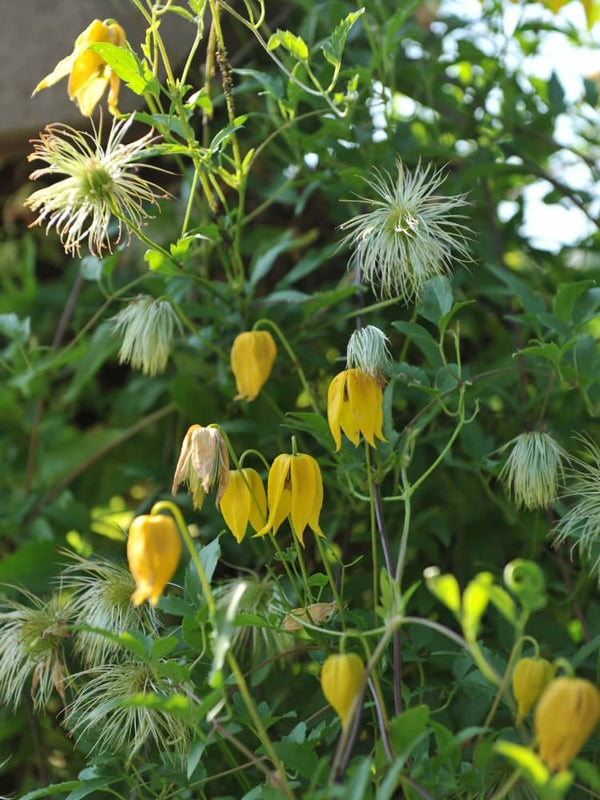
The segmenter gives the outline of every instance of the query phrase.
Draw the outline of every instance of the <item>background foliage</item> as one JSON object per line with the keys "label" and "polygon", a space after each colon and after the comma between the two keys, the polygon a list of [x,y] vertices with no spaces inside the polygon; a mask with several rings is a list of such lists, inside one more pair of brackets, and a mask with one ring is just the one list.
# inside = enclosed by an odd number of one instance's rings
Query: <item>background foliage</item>
{"label": "background foliage", "polygon": [[[225,85],[216,63],[209,5],[200,2],[156,4],[133,1],[147,17],[178,13],[199,29],[198,48],[189,64],[184,53],[169,53],[166,80],[162,55],[130,41],[135,58],[123,67],[102,53],[146,104],[136,117],[142,134],[151,126],[162,138],[147,154],[165,171],[151,176],[169,193],[144,231],[156,247],[132,238],[104,256],[66,257],[56,235],[29,227],[22,186],[3,198],[5,223],[0,244],[0,425],[2,429],[0,575],[7,601],[29,603],[21,588],[47,600],[62,582],[65,596],[73,591],[63,572],[76,556],[125,565],[125,540],[130,520],[168,497],[181,440],[189,424],[220,424],[237,452],[258,449],[268,461],[291,450],[290,437],[320,461],[325,497],[320,524],[329,541],[327,565],[337,579],[349,629],[368,633],[402,612],[461,631],[461,625],[423,581],[423,570],[432,564],[464,586],[486,571],[500,588],[505,564],[527,558],[543,568],[546,602],[526,624],[545,657],[567,659],[580,675],[596,682],[600,633],[596,543],[587,553],[553,541],[555,523],[575,501],[566,495],[542,510],[517,510],[498,480],[505,443],[527,430],[546,430],[571,454],[582,453],[575,432],[596,439],[599,404],[597,227],[598,83],[594,75],[582,79],[578,96],[567,96],[555,70],[548,79],[531,76],[526,66],[551,33],[573,48],[590,44],[593,8],[572,1],[568,15],[538,3],[483,2],[478,18],[463,16],[460,5],[367,0],[361,8],[339,0],[268,3],[256,37],[248,20],[261,9],[252,2],[221,4],[221,23],[231,67]],[[504,694],[490,718],[497,691],[469,650],[427,626],[402,626],[401,703],[394,696],[391,644],[383,647],[376,667],[395,756],[385,754],[371,695],[367,694],[358,738],[345,771],[330,767],[341,727],[318,687],[319,665],[339,647],[340,614],[319,628],[284,633],[284,615],[307,600],[294,594],[281,563],[300,569],[287,522],[278,534],[279,554],[269,539],[233,540],[211,498],[198,511],[181,491],[176,501],[193,533],[221,611],[213,622],[185,557],[158,609],[158,621],[141,617],[117,643],[116,663],[140,664],[153,675],[154,694],[132,693],[129,703],[171,718],[164,736],[98,752],[96,728],[83,732],[62,708],[89,689],[82,674],[34,711],[28,687],[17,707],[0,710],[0,772],[5,793],[25,797],[146,797],[275,798],[286,797],[220,649],[233,648],[295,798],[370,798],[599,797],[596,738],[575,764],[569,790],[538,772],[541,762],[493,748],[497,742],[532,744],[530,721],[519,731]],[[372,168],[394,173],[398,158],[410,169],[430,164],[447,172],[444,195],[466,194],[472,261],[429,283],[415,304],[355,285],[338,227],[363,210]],[[369,457],[346,441],[336,455],[325,417],[328,382],[344,367],[346,344],[359,316],[388,335],[393,361],[384,395],[384,442]],[[119,339],[110,319],[140,293],[175,302],[183,325],[165,372],[151,377],[118,362]],[[238,401],[228,353],[235,337],[259,319],[280,327],[308,380],[309,395],[282,343],[268,382],[253,403]],[[385,576],[382,551],[374,563],[368,474],[381,487],[388,540],[396,558],[407,513],[406,503],[384,499],[401,495],[403,470],[414,484],[442,452],[445,458],[414,493],[402,590]],[[520,627],[492,605],[474,625],[483,659],[502,675]],[[304,557],[312,600],[333,602],[321,553],[309,532]],[[532,186],[543,196],[536,211],[559,242],[550,249],[530,234],[527,201]],[[74,647],[85,620],[60,628],[67,674],[87,667]],[[587,221],[578,241],[552,224],[556,205]],[[234,618],[226,610],[239,577],[249,583]],[[358,639],[347,645],[367,659]],[[210,202],[197,175],[208,181]]]}

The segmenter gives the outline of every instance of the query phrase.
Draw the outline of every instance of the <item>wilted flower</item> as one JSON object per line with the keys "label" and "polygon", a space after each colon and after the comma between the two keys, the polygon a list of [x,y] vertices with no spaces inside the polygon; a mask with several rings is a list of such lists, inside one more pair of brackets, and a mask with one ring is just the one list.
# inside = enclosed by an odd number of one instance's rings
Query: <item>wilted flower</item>
{"label": "wilted flower", "polygon": [[234,340],[231,352],[231,366],[235,377],[238,394],[235,399],[254,400],[269,377],[277,352],[276,344],[271,334],[267,331],[249,331],[239,334]]}
{"label": "wilted flower", "polygon": [[498,477],[504,482],[510,496],[514,497],[517,507],[523,506],[528,509],[543,508],[556,498],[559,479],[564,477],[562,461],[569,458],[567,454],[547,432],[526,432],[519,435],[506,444],[502,449],[513,446],[511,451]]}
{"label": "wilted flower", "polygon": [[559,677],[552,681],[545,690],[536,707],[534,715],[534,725],[539,747],[540,756],[552,770],[565,770],[569,763],[579,752],[593,731],[600,717],[600,693],[597,687],[589,681],[571,677]]}
{"label": "wilted flower", "polygon": [[114,217],[117,221],[117,242],[125,229],[139,230],[148,215],[142,205],[147,202],[156,204],[160,187],[142,178],[138,173],[139,159],[153,139],[152,132],[125,145],[123,139],[133,120],[133,116],[128,120],[114,121],[105,147],[101,143],[101,132],[86,133],[59,123],[49,124],[34,143],[34,152],[28,156],[28,161],[42,161],[46,166],[33,172],[29,178],[36,180],[43,176],[66,176],[51,186],[36,191],[24,202],[33,212],[40,212],[33,224],[43,225],[48,229],[55,227],[66,252],[79,255],[82,242],[87,241],[90,253],[101,256],[104,249],[111,251],[109,224]]}
{"label": "wilted flower", "polygon": [[365,669],[361,658],[355,653],[330,655],[325,661],[321,671],[321,685],[323,693],[340,718],[344,729],[349,719],[350,713],[358,699],[364,683]]}
{"label": "wilted flower", "polygon": [[227,525],[239,543],[244,539],[249,522],[254,531],[258,531],[264,526],[267,516],[267,499],[262,480],[257,471],[251,468],[245,468],[241,470],[230,470],[226,488],[219,504],[220,510]]}
{"label": "wilted flower", "polygon": [[158,698],[186,701],[176,692],[172,681],[163,676],[156,676],[150,663],[124,662],[105,666],[82,672],[72,676],[72,681],[77,681],[77,690],[74,701],[66,710],[65,722],[67,727],[77,739],[88,736],[93,752],[126,753],[129,759],[141,749],[148,740],[153,741],[163,754],[173,749],[182,754],[189,742],[191,731],[181,716],[169,713],[161,708],[136,702],[137,698]]}
{"label": "wilted flower", "polygon": [[522,720],[534,706],[554,676],[554,669],[551,663],[544,659],[524,657],[516,663],[512,678],[513,693],[518,705],[517,723]]}
{"label": "wilted flower", "polygon": [[202,507],[205,496],[216,483],[217,487],[216,505],[218,506],[222,499],[229,479],[229,460],[226,443],[219,429],[215,427],[204,427],[196,424],[191,426],[185,435],[175,473],[172,488],[172,495],[176,494],[180,483],[185,482],[191,494],[194,507],[198,509]]}
{"label": "wilted flower", "polygon": [[165,587],[177,568],[182,550],[180,535],[175,522],[169,517],[162,515],[142,515],[135,518],[130,526],[127,543],[127,556],[130,570],[137,587],[131,598],[134,606],[138,606],[148,598],[154,607],[160,598]]}
{"label": "wilted flower", "polygon": [[377,382],[381,382],[391,363],[391,359],[387,345],[389,340],[382,330],[375,326],[367,325],[354,331],[350,337],[347,347],[347,365],[348,369],[356,368],[374,378]]}
{"label": "wilted flower", "polygon": [[435,193],[444,180],[442,171],[418,165],[415,171],[410,173],[398,159],[396,179],[386,171],[374,170],[374,176],[366,181],[379,197],[377,199],[361,198],[373,209],[344,223],[339,227],[349,231],[343,242],[354,248],[351,263],[358,267],[361,279],[369,283],[377,294],[402,297],[407,302],[417,297],[424,283],[433,277],[450,272],[453,251],[462,260],[470,259],[467,244],[467,228],[458,221],[463,217],[453,211],[467,203],[463,195],[444,197]]}
{"label": "wilted flower", "polygon": [[600,567],[600,557],[597,546],[600,533],[600,449],[590,438],[582,438],[586,459],[572,459],[573,465],[569,475],[574,479],[568,494],[576,497],[574,505],[560,520],[555,531],[559,542],[571,540],[574,545],[578,544],[581,552],[588,555],[594,561],[592,569],[598,571]]}
{"label": "wilted flower", "polygon": [[371,447],[376,447],[375,437],[385,441],[382,431],[383,415],[383,402],[381,386],[371,375],[359,369],[348,369],[335,376],[329,385],[327,411],[328,423],[338,451],[341,447],[341,431],[345,434],[356,447],[359,443],[361,432]]}
{"label": "wilted flower", "polygon": [[68,91],[70,99],[76,102],[83,116],[90,116],[109,85],[108,108],[111,114],[118,115],[119,111],[117,107],[120,82],[119,76],[113,71],[101,56],[89,50],[89,46],[96,43],[107,43],[117,46],[124,46],[126,39],[125,31],[118,23],[107,20],[103,22],[96,19],[76,38],[73,52],[57,64],[52,72],[44,78],[33,91],[33,96],[39,91],[53,85],[69,74]]}
{"label": "wilted flower", "polygon": [[[124,566],[102,559],[89,559],[73,556],[77,560],[63,572],[61,578],[61,587],[72,592],[69,606],[74,616],[74,626],[83,625],[117,635],[129,630],[155,631],[157,622],[156,613],[152,607],[146,604],[135,608],[131,602],[132,593],[136,587],[132,575]],[[86,666],[100,666],[123,651],[119,644],[107,636],[87,630],[76,630],[74,634],[75,649]]]}
{"label": "wilted flower", "polygon": [[268,496],[269,514],[267,522],[255,535],[260,536],[266,535],[270,530],[275,535],[283,521],[289,516],[293,531],[304,547],[304,532],[307,524],[316,535],[324,536],[319,525],[319,516],[323,501],[323,489],[321,472],[317,461],[311,455],[299,453],[295,455],[284,454],[277,456],[274,460],[269,471],[267,492]]}
{"label": "wilted flower", "polygon": [[64,640],[69,634],[70,609],[63,606],[58,595],[53,595],[49,601],[42,600],[26,590],[21,590],[31,605],[26,605],[14,600],[4,599],[0,611],[0,696],[4,705],[17,708],[22,701],[22,692],[27,682],[31,679],[31,694],[36,712],[47,704],[54,688],[65,703],[64,683],[66,672],[63,649]]}
{"label": "wilted flower", "polygon": [[143,373],[153,376],[165,370],[171,350],[175,329],[182,330],[174,309],[168,301],[156,300],[149,296],[138,296],[112,319],[115,331],[122,336],[122,343],[119,352],[119,363],[130,362],[134,369],[141,369]]}
{"label": "wilted flower", "polygon": [[306,609],[302,608],[296,608],[291,610],[285,617],[283,623],[283,629],[289,632],[303,629],[303,623],[310,623],[318,626],[325,623],[339,610],[336,602],[327,603],[321,602],[308,605]]}

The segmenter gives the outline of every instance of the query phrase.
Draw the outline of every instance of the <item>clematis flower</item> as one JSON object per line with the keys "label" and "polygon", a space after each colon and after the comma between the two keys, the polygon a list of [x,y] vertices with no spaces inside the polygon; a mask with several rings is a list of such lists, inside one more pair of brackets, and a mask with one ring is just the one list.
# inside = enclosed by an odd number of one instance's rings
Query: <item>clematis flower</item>
{"label": "clematis flower", "polygon": [[521,721],[535,705],[554,675],[554,669],[551,663],[543,658],[522,658],[516,663],[512,678],[513,693],[518,704],[517,722]]}
{"label": "clematis flower", "polygon": [[326,699],[340,717],[343,729],[350,718],[350,713],[358,699],[364,683],[365,669],[361,658],[355,653],[330,655],[324,662],[321,672],[321,687]]}
{"label": "clematis flower", "polygon": [[502,450],[512,446],[512,449],[499,475],[499,479],[503,482],[510,496],[514,498],[517,507],[524,507],[530,510],[537,508],[544,508],[557,497],[558,484],[564,480],[563,462],[569,456],[547,432],[526,432],[519,435],[503,446]]}
{"label": "clematis flower", "polygon": [[238,394],[235,399],[244,399],[249,402],[254,400],[269,377],[277,352],[276,344],[271,334],[267,331],[249,331],[239,334],[234,340],[231,352],[231,366],[235,377]]}
{"label": "clematis flower", "polygon": [[46,176],[54,178],[62,176],[56,183],[35,191],[24,204],[39,214],[33,223],[55,228],[67,253],[79,256],[82,242],[87,241],[90,252],[101,257],[103,249],[112,250],[108,227],[113,220],[117,221],[117,242],[124,230],[139,230],[148,216],[143,203],[157,204],[157,193],[162,191],[159,186],[139,176],[139,159],[154,138],[151,132],[129,143],[122,142],[134,118],[126,120],[114,121],[106,145],[101,143],[101,132],[85,133],[59,123],[48,125],[34,143],[34,152],[28,156],[28,161],[40,161],[46,165],[30,174],[33,181]]}
{"label": "clematis flower", "polygon": [[194,507],[198,509],[202,507],[205,496],[216,483],[217,487],[216,506],[220,505],[229,479],[229,461],[226,443],[219,429],[215,427],[205,427],[196,424],[191,426],[185,435],[175,473],[172,488],[172,494],[176,495],[179,486],[182,482],[186,483],[191,494]]}
{"label": "clematis flower", "polygon": [[239,544],[244,539],[249,522],[254,531],[258,531],[264,526],[267,515],[267,498],[261,477],[255,469],[245,468],[240,471],[236,470],[230,471],[227,485],[220,502],[220,510],[227,525]]}
{"label": "clematis flower", "polygon": [[308,454],[299,453],[295,455],[283,454],[275,458],[269,472],[267,492],[268,496],[269,514],[267,522],[255,535],[264,537],[270,530],[275,535],[283,521],[289,517],[294,533],[304,547],[304,533],[307,524],[316,535],[324,536],[319,525],[319,516],[323,501],[323,489],[321,472],[317,461]]}
{"label": "clematis flower", "polygon": [[120,113],[117,107],[120,84],[120,79],[100,55],[89,50],[89,46],[96,43],[106,43],[121,47],[125,44],[126,36],[122,27],[118,23],[95,19],[76,39],[72,53],[57,64],[52,72],[41,80],[33,91],[32,95],[53,85],[69,74],[68,90],[69,96],[77,105],[84,116],[90,116],[101,99],[108,85],[109,91],[107,104],[110,113],[116,116]]}
{"label": "clematis flower", "polygon": [[570,761],[578,754],[596,726],[600,717],[600,693],[597,687],[589,681],[571,677],[559,677],[552,681],[541,696],[534,714],[534,725],[539,747],[540,756],[553,771],[566,769]]}
{"label": "clematis flower", "polygon": [[127,555],[130,571],[137,587],[132,596],[133,605],[138,606],[148,598],[155,607],[166,585],[176,570],[182,551],[180,536],[175,522],[169,517],[162,515],[140,515],[132,521],[129,531],[127,543]]}
{"label": "clematis flower", "polygon": [[341,431],[345,434],[356,447],[359,443],[361,432],[371,447],[376,447],[375,436],[385,442],[382,431],[383,413],[381,387],[372,376],[360,369],[347,369],[334,377],[329,386],[327,414],[329,426],[336,445],[336,451],[341,448]]}

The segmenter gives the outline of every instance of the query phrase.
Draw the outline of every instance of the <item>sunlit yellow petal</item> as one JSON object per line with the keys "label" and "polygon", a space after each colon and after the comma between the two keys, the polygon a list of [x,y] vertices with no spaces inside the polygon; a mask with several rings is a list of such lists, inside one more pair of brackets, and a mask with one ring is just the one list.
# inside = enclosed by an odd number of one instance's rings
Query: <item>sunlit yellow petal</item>
{"label": "sunlit yellow petal", "polygon": [[135,518],[130,526],[127,543],[127,555],[130,571],[136,583],[136,589],[132,596],[132,602],[137,606],[149,598],[152,605],[156,605],[166,585],[176,570],[181,554],[181,540],[176,524],[171,518],[161,515],[142,515]]}
{"label": "sunlit yellow petal", "polygon": [[291,493],[289,487],[290,460],[294,457],[288,454],[281,454],[274,459],[269,472],[267,491],[269,511],[269,516],[266,524],[255,534],[261,536],[267,534],[272,528],[274,535],[283,521],[290,514],[291,504]]}
{"label": "sunlit yellow petal", "polygon": [[50,87],[66,76],[71,72],[71,71],[75,55],[74,53],[60,60],[52,72],[40,81],[32,92],[32,96],[41,90]]}
{"label": "sunlit yellow petal", "polygon": [[270,374],[276,355],[277,349],[272,335],[267,331],[248,331],[238,335],[233,342],[230,358],[238,393],[235,399],[244,399],[250,402],[257,396]]}
{"label": "sunlit yellow petal", "polygon": [[304,547],[304,532],[314,506],[316,489],[315,472],[312,458],[305,454],[299,454],[291,459],[291,519],[294,532]]}
{"label": "sunlit yellow petal", "polygon": [[220,510],[227,525],[239,544],[242,541],[246,533],[250,510],[251,499],[242,475],[236,470],[231,470],[229,476],[229,481],[220,502]]}
{"label": "sunlit yellow petal", "polygon": [[246,476],[252,492],[249,514],[249,520],[250,524],[255,531],[260,530],[265,524],[267,517],[267,498],[262,479],[256,470],[249,468],[242,470]]}
{"label": "sunlit yellow petal", "polygon": [[382,393],[381,388],[372,376],[359,370],[349,370],[348,382],[347,386],[348,390],[349,403],[354,412],[359,429],[372,447],[376,447],[375,436],[382,440],[384,439],[382,431],[383,416]]}
{"label": "sunlit yellow petal", "polygon": [[91,116],[95,108],[100,101],[108,83],[108,79],[103,74],[91,76],[74,94],[69,93],[72,100],[76,102],[79,109],[83,116]]}

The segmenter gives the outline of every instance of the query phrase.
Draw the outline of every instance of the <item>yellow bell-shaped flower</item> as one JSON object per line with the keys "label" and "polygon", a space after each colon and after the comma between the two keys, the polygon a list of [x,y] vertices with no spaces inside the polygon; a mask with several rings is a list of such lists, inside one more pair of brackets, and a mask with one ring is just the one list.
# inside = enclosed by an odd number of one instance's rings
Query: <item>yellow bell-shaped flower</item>
{"label": "yellow bell-shaped flower", "polygon": [[304,547],[304,532],[307,525],[319,536],[324,536],[319,525],[319,516],[323,502],[323,488],[321,472],[317,461],[308,454],[299,453],[295,455],[283,454],[275,458],[269,472],[267,489],[269,516],[265,525],[257,532],[256,536],[262,536],[271,531],[275,534],[284,520],[289,517],[293,531]]}
{"label": "yellow bell-shaped flower", "polygon": [[76,102],[83,116],[91,115],[109,85],[108,108],[111,114],[118,115],[119,111],[117,107],[120,84],[120,80],[101,56],[88,50],[89,46],[96,43],[107,43],[122,47],[127,39],[122,27],[115,22],[109,23],[96,19],[76,38],[73,52],[58,63],[50,74],[43,78],[34,89],[33,94],[53,85],[69,74],[68,91],[70,99]]}
{"label": "yellow bell-shaped flower", "polygon": [[140,515],[133,520],[130,527],[127,543],[127,556],[130,570],[137,587],[132,596],[133,605],[138,606],[148,598],[152,605],[156,605],[166,585],[176,570],[182,551],[180,536],[175,522],[169,517],[162,515]]}
{"label": "yellow bell-shaped flower", "polygon": [[526,657],[519,660],[515,666],[512,678],[513,693],[518,704],[517,723],[522,720],[534,706],[554,676],[554,669],[551,663],[544,659]]}
{"label": "yellow bell-shaped flower", "polygon": [[267,517],[267,499],[262,480],[257,471],[251,468],[245,468],[240,471],[234,470],[230,471],[226,488],[220,502],[220,510],[227,525],[239,544],[243,540],[249,522],[254,531],[258,531],[264,527]]}
{"label": "yellow bell-shaped flower", "polygon": [[334,709],[341,719],[342,727],[346,726],[352,708],[363,687],[365,670],[361,657],[354,653],[330,655],[324,662],[321,672],[321,687],[326,699]]}
{"label": "yellow bell-shaped flower", "polygon": [[235,339],[231,351],[231,366],[236,382],[237,392],[236,399],[254,400],[270,375],[277,351],[275,342],[271,334],[267,331],[250,331],[239,334]]}
{"label": "yellow bell-shaped flower", "polygon": [[382,431],[383,413],[381,387],[373,376],[360,369],[346,369],[334,377],[329,386],[327,414],[329,426],[336,445],[336,450],[341,449],[341,431],[345,434],[356,447],[359,443],[361,432],[371,447],[376,447],[375,437],[385,441]]}
{"label": "yellow bell-shaped flower", "polygon": [[539,700],[534,713],[534,726],[539,746],[540,756],[552,770],[565,770],[569,763],[579,752],[593,731],[600,717],[600,693],[595,685],[587,680],[570,677],[560,677],[551,681]]}

